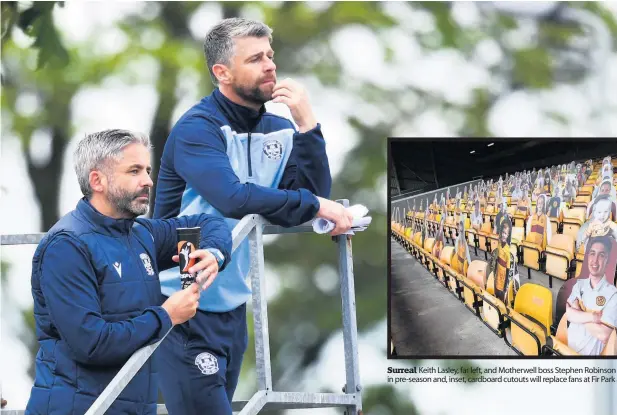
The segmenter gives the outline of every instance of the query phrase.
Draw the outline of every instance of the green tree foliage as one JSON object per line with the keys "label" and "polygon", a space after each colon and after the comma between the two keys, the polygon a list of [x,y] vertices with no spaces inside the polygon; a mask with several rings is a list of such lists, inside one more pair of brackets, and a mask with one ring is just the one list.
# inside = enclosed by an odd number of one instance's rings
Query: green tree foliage
{"label": "green tree foliage", "polygon": [[22,3],[11,1],[6,1],[2,3],[2,46],[4,47],[6,38],[8,39],[12,30],[15,26],[22,30],[25,34],[34,39],[32,48],[38,51],[37,68],[40,69],[46,66],[65,67],[69,62],[69,54],[61,42],[58,31],[54,24],[52,13],[56,4],[63,5],[63,2],[49,1],[51,2],[33,2],[27,6]]}

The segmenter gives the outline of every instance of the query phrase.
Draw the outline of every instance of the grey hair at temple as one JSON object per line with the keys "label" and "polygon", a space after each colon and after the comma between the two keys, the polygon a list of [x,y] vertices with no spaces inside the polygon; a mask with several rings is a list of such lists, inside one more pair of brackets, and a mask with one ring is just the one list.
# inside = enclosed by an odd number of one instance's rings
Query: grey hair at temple
{"label": "grey hair at temple", "polygon": [[90,199],[93,193],[89,180],[90,172],[94,170],[104,170],[110,168],[109,161],[119,159],[124,148],[129,145],[135,143],[141,143],[149,149],[151,148],[150,139],[146,134],[120,129],[110,129],[86,135],[79,143],[74,153],[74,167],[82,194]]}
{"label": "grey hair at temple", "polygon": [[243,18],[229,18],[222,21],[212,28],[207,35],[204,44],[204,51],[207,64],[213,84],[218,87],[218,81],[212,70],[213,66],[217,64],[223,64],[229,67],[234,51],[234,38],[251,37],[255,37],[259,38],[266,37],[272,42],[272,29],[263,23]]}

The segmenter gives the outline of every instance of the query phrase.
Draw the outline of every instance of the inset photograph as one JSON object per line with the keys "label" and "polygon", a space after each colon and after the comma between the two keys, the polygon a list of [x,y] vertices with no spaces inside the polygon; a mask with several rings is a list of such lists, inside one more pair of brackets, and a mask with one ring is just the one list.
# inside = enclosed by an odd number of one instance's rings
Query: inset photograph
{"label": "inset photograph", "polygon": [[561,356],[606,357],[617,355],[617,218],[615,209],[617,205],[617,146],[614,141],[582,139],[513,139],[503,140],[389,139],[389,194],[390,224],[388,289],[390,357],[419,358]]}

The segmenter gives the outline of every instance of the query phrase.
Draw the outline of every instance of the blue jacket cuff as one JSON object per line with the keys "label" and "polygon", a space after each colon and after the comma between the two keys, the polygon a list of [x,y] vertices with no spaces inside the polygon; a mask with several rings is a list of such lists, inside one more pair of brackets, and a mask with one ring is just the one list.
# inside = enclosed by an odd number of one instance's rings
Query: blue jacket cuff
{"label": "blue jacket cuff", "polygon": [[317,133],[321,136],[321,124],[319,123],[318,122],[314,128],[303,133],[299,132],[300,131],[296,132],[296,134],[301,135],[309,135]]}
{"label": "blue jacket cuff", "polygon": [[152,307],[148,307],[145,311],[150,311],[154,313],[157,317],[159,321],[160,327],[159,331],[156,334],[153,343],[162,339],[166,334],[173,326],[171,319],[169,315],[165,309],[161,306],[156,306]]}

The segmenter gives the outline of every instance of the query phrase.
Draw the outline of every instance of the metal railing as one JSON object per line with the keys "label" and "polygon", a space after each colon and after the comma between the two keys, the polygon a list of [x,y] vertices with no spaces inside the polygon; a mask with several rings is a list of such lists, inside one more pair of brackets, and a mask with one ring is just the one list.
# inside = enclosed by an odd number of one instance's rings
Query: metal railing
{"label": "metal railing", "polygon": [[[251,263],[250,275],[252,288],[252,309],[254,321],[254,328],[258,390],[248,401],[234,401],[232,405],[233,411],[243,415],[256,414],[263,410],[293,409],[327,407],[345,407],[347,415],[356,415],[362,410],[362,398],[359,371],[355,298],[352,249],[351,239],[344,235],[333,238],[338,246],[345,362],[346,382],[342,393],[282,392],[273,390],[272,381],[266,296],[265,291],[264,257],[262,235],[267,234],[302,233],[313,232],[312,225],[308,223],[295,227],[287,228],[273,225],[259,215],[247,215],[234,227],[232,234],[233,244],[232,253],[247,237],[249,242]],[[103,415],[133,377],[146,362],[164,339],[156,343],[143,347],[132,355],[90,408],[86,415]],[[36,234],[10,235],[1,235],[1,245],[38,244],[43,237],[43,233]],[[24,415],[24,410],[1,409],[0,415]],[[158,405],[157,414],[168,414],[164,405]],[[348,200],[340,200],[344,205],[348,206]]]}
{"label": "metal railing", "polygon": [[[390,204],[392,208],[396,207],[405,208],[410,210],[414,200],[425,202],[428,197],[430,203],[432,203],[435,195],[437,196],[437,200],[440,201],[442,193],[444,195],[449,187],[451,191],[451,197],[455,197],[456,188],[459,187],[462,194],[464,186],[473,186],[481,181],[481,179],[477,179],[448,186],[426,192],[419,194],[411,194],[413,195],[406,194],[399,198],[395,197],[390,197]],[[419,202],[416,207],[419,209]]]}

